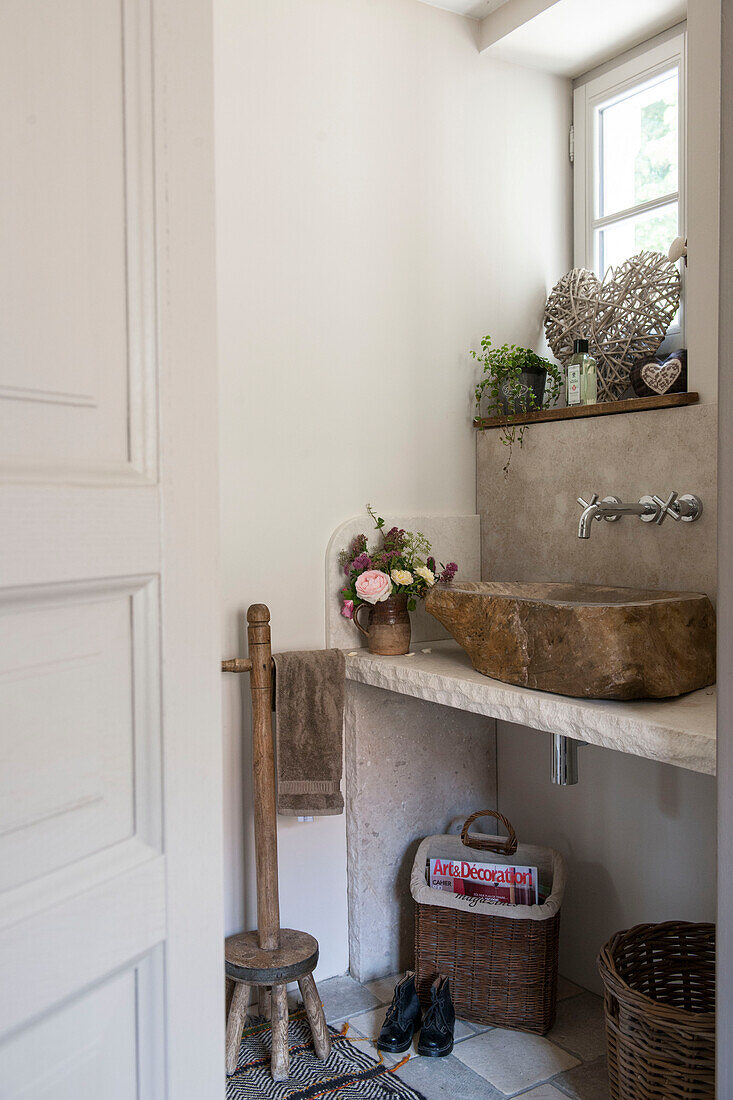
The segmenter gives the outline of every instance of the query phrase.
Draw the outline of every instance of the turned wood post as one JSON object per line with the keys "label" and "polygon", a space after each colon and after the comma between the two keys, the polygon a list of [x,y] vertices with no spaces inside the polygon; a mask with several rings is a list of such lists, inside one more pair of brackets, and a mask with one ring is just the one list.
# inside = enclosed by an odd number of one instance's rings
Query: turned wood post
{"label": "turned wood post", "polygon": [[272,717],[272,691],[273,673],[269,610],[264,604],[254,604],[247,611],[249,657],[222,661],[222,671],[239,673],[250,672],[253,723],[253,765],[258,931],[246,931],[228,936],[225,943],[228,1010],[226,1050],[228,1074],[235,1073],[243,1030],[252,993],[258,988],[260,1013],[271,1020],[271,1068],[274,1081],[285,1081],[289,1075],[287,979],[299,980],[317,1056],[327,1060],[331,1047],[331,1039],[312,972],[318,960],[318,943],[311,935],[291,929],[280,930],[276,819],[276,785]]}
{"label": "turned wood post", "polygon": [[272,697],[272,656],[271,652],[270,613],[266,605],[254,603],[247,611],[249,658],[252,662],[251,687],[253,714],[253,754],[254,810],[259,945],[262,950],[275,951],[280,945],[280,933],[276,815],[276,799],[271,701]]}

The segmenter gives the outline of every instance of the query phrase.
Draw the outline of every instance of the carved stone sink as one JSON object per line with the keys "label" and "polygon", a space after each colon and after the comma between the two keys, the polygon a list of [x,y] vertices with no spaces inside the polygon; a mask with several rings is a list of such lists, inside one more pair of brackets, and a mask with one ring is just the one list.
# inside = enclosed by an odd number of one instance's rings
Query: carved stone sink
{"label": "carved stone sink", "polygon": [[715,612],[706,594],[660,591],[562,583],[473,582],[432,588],[425,606],[466,650],[476,671],[506,683],[570,696],[605,699],[661,698],[675,696],[712,684],[715,680]]}

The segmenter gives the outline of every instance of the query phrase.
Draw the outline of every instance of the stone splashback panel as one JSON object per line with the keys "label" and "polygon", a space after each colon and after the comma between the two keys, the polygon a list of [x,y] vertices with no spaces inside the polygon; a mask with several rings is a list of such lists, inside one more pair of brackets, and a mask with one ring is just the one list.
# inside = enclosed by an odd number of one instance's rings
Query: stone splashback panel
{"label": "stone splashback panel", "polygon": [[[459,577],[463,580],[479,580],[481,567],[479,519],[477,515],[448,517],[440,516],[384,514],[387,527],[396,526],[407,530],[420,531],[430,540],[437,562],[455,561],[459,566]],[[373,522],[368,514],[345,521],[332,534],[326,555],[326,647],[357,649],[367,646],[365,638],[350,621],[341,616],[337,593],[343,585],[343,574],[338,564],[338,554],[359,533],[366,534],[371,545],[375,534]],[[421,601],[415,612],[411,613],[412,641],[416,643],[447,638],[449,634],[439,622],[425,612]]]}
{"label": "stone splashback panel", "polygon": [[474,810],[496,808],[495,720],[355,682],[347,683],[345,730],[350,973],[362,982],[414,966],[414,907],[408,882],[418,844],[425,836],[446,832],[453,821],[464,821]]}
{"label": "stone splashback panel", "polygon": [[[496,429],[477,434],[477,505],[481,517],[482,580],[561,581],[703,592],[716,600],[716,527],[717,405],[699,405],[681,408],[530,425],[522,449],[515,448],[507,478],[502,471],[507,455]],[[704,514],[695,524],[676,523],[668,518],[660,528],[629,516],[615,523],[593,523],[589,540],[578,539],[577,528],[581,510],[576,497],[616,495],[628,503],[652,492],[664,497],[672,490],[697,494],[703,499]]]}

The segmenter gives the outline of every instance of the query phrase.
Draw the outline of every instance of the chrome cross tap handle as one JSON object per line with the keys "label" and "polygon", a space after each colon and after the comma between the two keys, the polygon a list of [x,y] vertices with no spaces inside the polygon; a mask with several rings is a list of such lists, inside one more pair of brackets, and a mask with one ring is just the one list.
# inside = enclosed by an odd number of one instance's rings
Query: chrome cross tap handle
{"label": "chrome cross tap handle", "polygon": [[653,503],[657,506],[658,511],[655,519],[656,525],[661,525],[668,514],[673,520],[677,522],[682,518],[676,506],[678,496],[676,492],[672,491],[665,502],[659,496],[655,495],[652,498]]}
{"label": "chrome cross tap handle", "polygon": [[582,497],[577,497],[577,503],[584,509],[588,508],[595,504],[600,499],[597,493],[593,493],[591,497],[590,501],[586,502]]}
{"label": "chrome cross tap handle", "polygon": [[702,500],[693,494],[684,494],[678,497],[673,491],[665,502],[655,495],[652,499],[658,509],[657,523],[661,524],[667,514],[675,521],[693,522],[699,518],[703,511]]}

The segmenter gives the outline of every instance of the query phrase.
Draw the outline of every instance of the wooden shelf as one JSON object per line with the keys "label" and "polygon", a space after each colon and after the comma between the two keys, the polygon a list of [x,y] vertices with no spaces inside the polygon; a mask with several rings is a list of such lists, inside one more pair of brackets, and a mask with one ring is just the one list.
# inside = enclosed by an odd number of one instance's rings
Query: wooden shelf
{"label": "wooden shelf", "polygon": [[[598,403],[592,405],[540,410],[515,416],[511,422],[518,425],[532,423],[571,420],[583,418],[685,406],[697,403],[700,397],[696,391],[651,397]],[[507,415],[474,418],[474,425],[481,430],[505,426],[507,422]]]}

